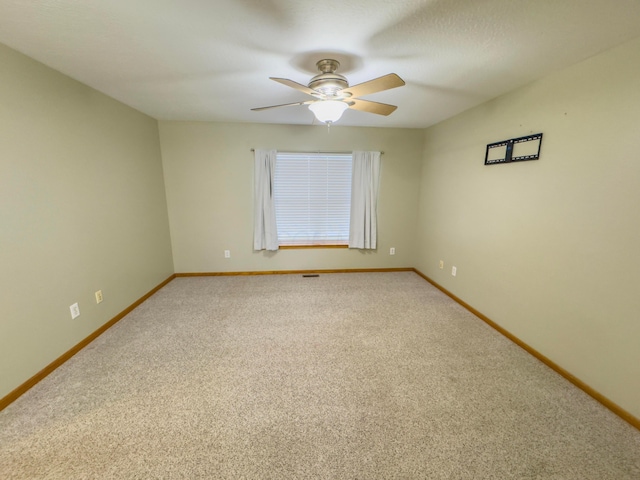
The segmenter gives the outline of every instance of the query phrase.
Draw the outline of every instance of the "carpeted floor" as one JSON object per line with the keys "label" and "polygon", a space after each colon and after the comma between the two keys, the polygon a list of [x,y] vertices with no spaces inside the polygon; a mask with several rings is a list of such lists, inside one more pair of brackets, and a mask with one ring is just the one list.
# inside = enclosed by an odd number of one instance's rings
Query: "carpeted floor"
{"label": "carpeted floor", "polygon": [[294,275],[177,278],[0,414],[0,479],[547,479],[640,480],[640,433],[414,274],[409,273],[325,274],[313,279]]}

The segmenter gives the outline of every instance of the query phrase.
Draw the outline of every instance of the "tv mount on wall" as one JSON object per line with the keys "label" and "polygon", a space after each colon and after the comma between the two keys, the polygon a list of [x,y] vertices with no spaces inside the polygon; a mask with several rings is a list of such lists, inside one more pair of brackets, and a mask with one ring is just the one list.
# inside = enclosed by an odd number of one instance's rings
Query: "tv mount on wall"
{"label": "tv mount on wall", "polygon": [[487,145],[485,160],[484,164],[487,165],[516,162],[518,161],[539,160],[542,137],[542,133],[536,134],[515,138],[494,143]]}

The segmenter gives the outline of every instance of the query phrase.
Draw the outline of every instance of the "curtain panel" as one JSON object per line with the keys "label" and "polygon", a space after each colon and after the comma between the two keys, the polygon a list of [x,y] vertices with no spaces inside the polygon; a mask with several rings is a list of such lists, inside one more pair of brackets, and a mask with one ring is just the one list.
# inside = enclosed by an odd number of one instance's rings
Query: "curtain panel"
{"label": "curtain panel", "polygon": [[366,249],[377,249],[377,206],[380,170],[380,152],[353,151],[352,192],[350,220],[349,248]]}
{"label": "curtain panel", "polygon": [[254,250],[268,250],[273,251],[278,250],[278,240],[273,190],[276,161],[276,150],[262,150],[256,149],[254,160]]}

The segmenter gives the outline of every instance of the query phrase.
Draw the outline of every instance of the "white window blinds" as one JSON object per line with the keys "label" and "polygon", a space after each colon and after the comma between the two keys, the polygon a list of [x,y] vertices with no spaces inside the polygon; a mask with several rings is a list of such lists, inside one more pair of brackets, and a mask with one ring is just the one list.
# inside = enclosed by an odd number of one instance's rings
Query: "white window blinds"
{"label": "white window blinds", "polygon": [[307,245],[348,244],[349,236],[351,195],[352,154],[314,153],[297,153],[277,152],[274,185],[274,198],[276,214],[278,241],[280,245]]}

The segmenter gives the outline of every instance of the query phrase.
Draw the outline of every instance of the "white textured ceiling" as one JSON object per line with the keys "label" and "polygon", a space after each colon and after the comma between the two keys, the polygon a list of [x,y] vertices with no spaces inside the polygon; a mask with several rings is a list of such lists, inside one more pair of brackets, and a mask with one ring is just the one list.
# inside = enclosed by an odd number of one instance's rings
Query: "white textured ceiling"
{"label": "white textured ceiling", "polygon": [[306,100],[310,97],[270,80],[269,76],[284,77],[306,85],[315,73],[315,61],[334,57],[342,63],[341,72],[352,85],[392,72],[406,80],[406,86],[362,98],[399,105],[389,118],[348,109],[339,123],[345,125],[424,128],[494,97],[636,37],[640,36],[640,1],[636,0],[171,0],[0,0],[0,42],[158,119],[239,122],[311,124],[314,116],[304,105],[252,113],[249,108]]}

